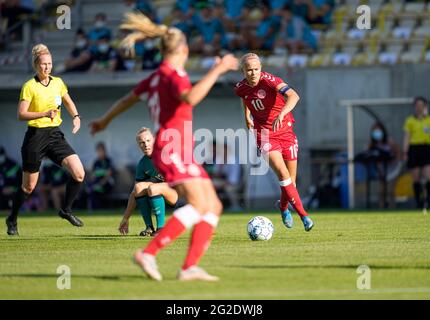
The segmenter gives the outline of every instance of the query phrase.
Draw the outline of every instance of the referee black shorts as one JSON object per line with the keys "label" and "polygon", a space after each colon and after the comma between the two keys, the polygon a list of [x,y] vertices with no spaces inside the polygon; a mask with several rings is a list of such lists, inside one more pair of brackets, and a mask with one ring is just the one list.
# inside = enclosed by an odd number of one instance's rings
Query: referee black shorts
{"label": "referee black shorts", "polygon": [[425,144],[421,145],[410,145],[408,152],[408,157],[407,166],[409,169],[418,167],[422,167],[430,165],[430,144]]}
{"label": "referee black shorts", "polygon": [[58,127],[39,128],[33,127],[28,127],[21,149],[23,171],[33,173],[38,172],[41,164],[42,159],[46,156],[56,164],[60,166],[63,160],[67,157],[76,153],[64,138],[64,135]]}

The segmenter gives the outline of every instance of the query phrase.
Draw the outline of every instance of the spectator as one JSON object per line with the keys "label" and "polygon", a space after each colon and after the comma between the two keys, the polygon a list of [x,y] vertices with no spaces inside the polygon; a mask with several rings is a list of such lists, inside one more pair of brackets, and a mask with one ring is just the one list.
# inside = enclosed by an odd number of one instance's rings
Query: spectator
{"label": "spectator", "polygon": [[[74,46],[69,58],[65,61],[64,66],[64,71],[69,72],[80,72],[87,71],[91,67],[92,61],[92,57],[91,53],[89,49],[89,41],[85,33],[82,29],[78,29],[75,36],[75,41]],[[57,69],[57,72],[61,71]]]}
{"label": "spectator", "polygon": [[294,16],[290,7],[285,5],[281,12],[281,16],[282,20],[274,51],[277,52],[283,52],[287,48],[290,53],[297,53],[301,52],[306,49],[317,50],[317,41],[312,33],[310,28],[308,24],[302,18],[298,16]]}
{"label": "spectator", "polygon": [[[378,196],[378,202],[379,208],[387,208],[387,202],[386,195],[388,195],[388,204],[392,209],[395,205],[394,192],[394,182],[393,177],[397,176],[399,171],[400,157],[399,147],[391,137],[389,136],[385,127],[382,123],[377,122],[371,127],[368,148],[363,155],[368,172],[368,177],[371,179],[376,179],[379,181]],[[397,171],[397,174],[392,174]]]}
{"label": "spectator", "polygon": [[316,16],[316,8],[313,2],[313,0],[292,0],[291,7],[294,15],[296,15],[302,17],[305,21],[310,22],[314,20]]}
{"label": "spectator", "polygon": [[107,155],[105,144],[103,142],[99,142],[96,146],[97,158],[93,165],[89,181],[88,189],[89,201],[89,205],[90,209],[98,209],[102,208],[102,202],[105,197],[112,191],[114,184],[114,168],[111,160]]}
{"label": "spectator", "polygon": [[92,72],[110,72],[122,70],[125,70],[124,64],[122,59],[115,49],[111,46],[107,37],[101,37],[97,42],[97,47],[93,50],[92,55],[92,64],[90,70]]}
{"label": "spectator", "polygon": [[[5,18],[7,22],[6,25],[6,30],[14,26],[19,22],[22,15],[28,14],[32,14],[36,8],[35,4],[33,0],[6,0],[2,3],[0,3],[1,9],[1,16]],[[22,27],[18,27],[12,34],[12,38],[16,38],[20,35],[22,31]]]}
{"label": "spectator", "polygon": [[95,15],[94,26],[89,32],[88,35],[88,39],[90,40],[91,48],[92,50],[95,45],[99,39],[107,39],[109,42],[112,38],[112,34],[111,30],[107,27],[106,26],[106,14],[102,12],[99,13]]}
{"label": "spectator", "polygon": [[15,192],[17,191],[21,184],[22,178],[22,174],[20,165],[14,160],[8,157],[4,148],[0,145],[0,209],[9,209],[10,207],[9,203],[10,203]]}
{"label": "spectator", "polygon": [[191,35],[191,24],[188,18],[187,19],[187,14],[181,10],[178,6],[175,6],[171,15],[171,18],[170,25],[179,29],[180,30],[188,37]]}
{"label": "spectator", "polygon": [[256,31],[252,32],[248,27],[247,39],[250,48],[254,50],[266,50],[271,51],[275,43],[277,32],[280,26],[280,20],[279,16],[275,16],[272,12],[269,5],[265,3],[262,8],[262,19],[258,25]]}
{"label": "spectator", "polygon": [[143,41],[142,68],[142,70],[152,70],[158,68],[162,60],[161,53],[157,45],[157,40],[149,39]]}
{"label": "spectator", "polygon": [[176,0],[176,7],[185,14],[187,18],[191,18],[195,13],[195,11],[194,7],[197,1],[195,0]]}
{"label": "spectator", "polygon": [[217,55],[221,48],[226,47],[227,43],[223,26],[220,20],[214,17],[212,6],[208,3],[204,2],[200,2],[196,5],[199,10],[192,18],[193,26],[198,34],[191,42],[191,51],[194,53],[202,53],[207,56]]}
{"label": "spectator", "polygon": [[324,30],[325,29],[331,25],[332,20],[332,15],[335,4],[335,0],[313,0],[314,8],[315,8],[314,15],[310,20],[309,22],[312,26],[316,25],[320,26],[322,25]]}
{"label": "spectator", "polygon": [[145,15],[151,20],[159,23],[160,22],[157,16],[156,12],[153,7],[151,3],[151,1],[143,0],[136,0],[135,6],[135,10],[139,11]]}
{"label": "spectator", "polygon": [[56,165],[49,159],[44,163],[42,170],[42,177],[40,189],[41,203],[41,210],[47,210],[49,206],[49,200],[52,200],[53,207],[57,210],[60,210],[62,206],[62,199],[64,198],[66,189],[66,184],[69,179],[67,172],[61,167]]}
{"label": "spectator", "polygon": [[[407,163],[407,167],[411,170],[413,181],[413,186],[417,207],[420,209],[426,210],[430,204],[430,117],[428,114],[428,102],[426,98],[419,96],[414,99],[414,115],[409,116],[405,121],[404,130],[403,156]],[[422,177],[426,179],[427,204],[423,197]]]}

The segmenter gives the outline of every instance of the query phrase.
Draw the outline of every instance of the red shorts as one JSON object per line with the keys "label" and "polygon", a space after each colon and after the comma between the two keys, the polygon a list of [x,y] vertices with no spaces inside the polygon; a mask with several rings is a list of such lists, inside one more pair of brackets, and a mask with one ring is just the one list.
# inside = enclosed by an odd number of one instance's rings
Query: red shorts
{"label": "red shorts", "polygon": [[289,135],[282,135],[275,137],[269,137],[268,141],[262,141],[261,137],[258,134],[257,139],[257,146],[262,154],[267,154],[273,151],[280,151],[285,161],[296,161],[298,158],[298,150],[299,150],[297,137],[294,134],[293,136]]}
{"label": "red shorts", "polygon": [[172,150],[167,152],[155,147],[153,152],[152,157],[153,162],[158,171],[165,179],[169,186],[174,186],[182,183],[186,181],[186,180],[198,178],[205,179],[211,179],[201,165],[196,162],[192,155],[190,160],[186,161],[181,156],[181,154],[177,153]]}

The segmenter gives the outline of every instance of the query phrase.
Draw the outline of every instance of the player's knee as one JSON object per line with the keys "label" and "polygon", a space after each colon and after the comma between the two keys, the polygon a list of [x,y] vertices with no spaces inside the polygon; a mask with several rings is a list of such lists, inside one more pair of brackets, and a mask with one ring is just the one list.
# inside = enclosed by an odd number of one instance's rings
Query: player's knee
{"label": "player's knee", "polygon": [[221,201],[220,202],[219,198],[216,198],[216,199],[213,212],[217,215],[221,215],[221,214],[223,210],[223,205]]}
{"label": "player's knee", "polygon": [[83,182],[85,177],[85,172],[84,170],[80,170],[78,171],[73,173],[73,175],[72,175],[74,180],[78,182]]}
{"label": "player's knee", "polygon": [[22,186],[22,189],[26,194],[30,195],[34,190],[36,186],[36,183],[32,184],[34,183],[30,183]]}
{"label": "player's knee", "polygon": [[157,185],[153,184],[154,185],[150,185],[147,190],[148,190],[148,195],[151,197],[155,196],[160,195],[160,189]]}

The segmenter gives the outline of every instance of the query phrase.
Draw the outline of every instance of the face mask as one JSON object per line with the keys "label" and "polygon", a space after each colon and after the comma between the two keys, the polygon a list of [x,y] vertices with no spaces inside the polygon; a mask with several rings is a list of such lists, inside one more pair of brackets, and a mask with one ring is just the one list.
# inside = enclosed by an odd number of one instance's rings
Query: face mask
{"label": "face mask", "polygon": [[3,164],[5,162],[6,158],[6,156],[4,155],[0,155],[0,164]]}
{"label": "face mask", "polygon": [[383,131],[379,129],[376,129],[372,131],[371,135],[373,139],[377,141],[381,141],[383,137]]}
{"label": "face mask", "polygon": [[105,26],[105,22],[101,20],[99,20],[95,22],[94,26],[97,28],[101,28]]}
{"label": "face mask", "polygon": [[102,53],[106,53],[109,49],[109,45],[107,44],[102,44],[98,45],[98,50]]}
{"label": "face mask", "polygon": [[77,40],[76,44],[76,48],[81,49],[85,48],[85,47],[87,43],[88,42],[84,39],[79,39],[81,40]]}

